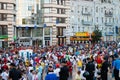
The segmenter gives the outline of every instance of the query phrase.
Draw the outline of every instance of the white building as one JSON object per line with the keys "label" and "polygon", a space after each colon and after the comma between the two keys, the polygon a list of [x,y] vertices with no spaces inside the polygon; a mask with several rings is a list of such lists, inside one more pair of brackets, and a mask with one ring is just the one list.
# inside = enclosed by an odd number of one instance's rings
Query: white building
{"label": "white building", "polygon": [[[68,18],[67,11],[69,9],[68,4],[69,4],[69,0],[17,0],[17,30],[16,28],[17,39],[18,43],[20,43],[24,45],[34,45],[40,43],[39,45],[47,46],[59,44],[65,44],[66,42],[66,35],[65,35]],[[31,15],[32,13],[35,14],[39,13],[39,12],[36,12],[37,6],[36,4],[40,5],[38,10],[42,10],[40,11],[40,16],[37,17],[41,20],[38,20],[38,19],[34,22],[39,22],[39,23],[36,29],[34,29],[34,24],[35,23],[31,22],[32,15]],[[56,25],[56,20],[59,23],[57,24]],[[32,16],[35,17],[35,15]],[[27,31],[26,29],[27,27]]]}
{"label": "white building", "polygon": [[37,45],[42,45],[43,41],[43,25],[42,27],[39,23],[40,19],[40,0],[16,0],[17,14],[16,26],[16,30],[15,30],[17,38],[16,41],[17,42],[24,45],[35,45],[39,44]]}
{"label": "white building", "polygon": [[72,33],[68,36],[74,36],[76,32],[87,32],[91,34],[93,31],[94,30],[97,28],[102,31],[103,40],[106,41],[111,40],[109,41],[116,40],[117,38],[118,33],[117,35],[116,32],[116,26],[119,27],[120,23],[120,0],[70,0],[70,21],[69,26],[70,24],[69,28],[70,26],[69,32]]}

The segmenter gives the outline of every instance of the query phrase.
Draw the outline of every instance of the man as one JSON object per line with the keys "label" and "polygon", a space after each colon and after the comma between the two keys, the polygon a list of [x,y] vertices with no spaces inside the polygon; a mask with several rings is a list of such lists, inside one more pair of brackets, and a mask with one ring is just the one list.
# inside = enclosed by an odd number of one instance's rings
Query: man
{"label": "man", "polygon": [[9,75],[9,79],[12,80],[19,80],[21,78],[21,74],[16,68],[14,63],[11,63],[10,66],[11,70],[10,68]]}
{"label": "man", "polygon": [[48,67],[48,73],[45,78],[45,80],[57,80],[57,76],[56,75],[53,71],[53,67],[54,66],[50,65]]}
{"label": "man", "polygon": [[108,80],[107,77],[109,76],[107,76],[109,64],[108,63],[107,57],[105,57],[104,56],[102,65],[101,70],[101,76],[102,80]]}
{"label": "man", "polygon": [[86,65],[86,69],[85,69],[89,74],[90,75],[86,76],[86,80],[93,80],[94,78],[95,66],[93,62],[90,58],[87,58],[88,63]]}
{"label": "man", "polygon": [[119,77],[120,71],[120,59],[118,55],[119,54],[116,54],[114,55],[116,59],[113,63],[113,67],[114,71],[112,72],[114,72],[115,80],[120,80],[120,75]]}
{"label": "man", "polygon": [[62,62],[62,67],[61,67],[59,75],[60,75],[60,80],[68,80],[69,74],[69,70],[66,63],[66,62],[65,58]]}

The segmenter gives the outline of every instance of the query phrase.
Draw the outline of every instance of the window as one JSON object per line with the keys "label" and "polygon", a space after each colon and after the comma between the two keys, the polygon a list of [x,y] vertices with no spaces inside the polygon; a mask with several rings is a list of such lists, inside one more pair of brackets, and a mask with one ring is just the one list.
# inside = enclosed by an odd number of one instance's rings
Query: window
{"label": "window", "polygon": [[65,23],[65,18],[60,18],[58,17],[57,19],[59,23]]}
{"label": "window", "polygon": [[103,22],[103,16],[102,18],[102,24]]}
{"label": "window", "polygon": [[96,17],[96,22],[98,22],[98,17]]}
{"label": "window", "polygon": [[7,25],[0,25],[0,35],[8,35],[8,29]]}
{"label": "window", "polygon": [[28,27],[27,31],[26,28],[22,28],[21,30],[20,37],[30,37],[31,35],[31,31]]}
{"label": "window", "polygon": [[113,24],[114,22],[114,17],[113,19]]}
{"label": "window", "polygon": [[7,21],[7,14],[2,14],[4,13],[0,14],[0,21]]}
{"label": "window", "polygon": [[41,28],[35,28],[37,29],[33,29],[32,34],[33,37],[39,37],[43,36],[43,29]]}
{"label": "window", "polygon": [[44,22],[52,22],[52,17],[45,17],[44,20]]}
{"label": "window", "polygon": [[57,8],[57,14],[65,14],[65,9],[63,9]]}
{"label": "window", "polygon": [[101,13],[103,13],[103,8],[101,8]]}
{"label": "window", "polygon": [[65,5],[65,0],[57,0],[57,4],[60,5]]}
{"label": "window", "polygon": [[44,0],[44,3],[51,3],[51,0]]}
{"label": "window", "polygon": [[96,7],[96,12],[98,12],[98,7]]}
{"label": "window", "polygon": [[32,6],[28,6],[28,11],[31,11],[32,10]]}
{"label": "window", "polygon": [[7,9],[7,4],[5,3],[0,3],[0,9]]}
{"label": "window", "polygon": [[45,29],[44,33],[45,31],[45,35],[50,35],[50,28],[45,28],[44,31]]}

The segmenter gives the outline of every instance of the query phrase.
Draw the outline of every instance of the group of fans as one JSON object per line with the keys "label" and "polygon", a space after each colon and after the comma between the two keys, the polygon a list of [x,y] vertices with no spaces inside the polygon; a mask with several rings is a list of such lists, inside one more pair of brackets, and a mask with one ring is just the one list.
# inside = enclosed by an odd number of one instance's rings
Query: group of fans
{"label": "group of fans", "polygon": [[[57,46],[59,45],[54,46],[50,46],[42,48],[43,47],[23,46],[15,47],[13,50],[9,49],[0,49],[0,80],[108,80],[108,73],[112,73],[109,75],[113,76],[110,78],[115,78],[115,80],[120,80],[120,48],[118,47],[116,42],[99,42],[97,43],[92,44],[90,43],[82,43],[65,45]],[[24,53],[21,57],[20,52],[22,50],[27,50],[25,49],[32,50],[33,50],[32,54],[25,58]]]}

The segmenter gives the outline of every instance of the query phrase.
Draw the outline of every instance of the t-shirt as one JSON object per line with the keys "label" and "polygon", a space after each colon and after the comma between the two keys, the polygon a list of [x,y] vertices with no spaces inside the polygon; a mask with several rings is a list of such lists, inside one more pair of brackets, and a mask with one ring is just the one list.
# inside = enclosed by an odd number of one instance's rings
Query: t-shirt
{"label": "t-shirt", "polygon": [[13,80],[19,80],[21,78],[21,74],[20,71],[19,71],[14,68],[10,70],[9,73],[9,77]]}
{"label": "t-shirt", "polygon": [[4,72],[1,74],[2,78],[2,79],[7,80],[8,80],[8,73],[6,72]]}

